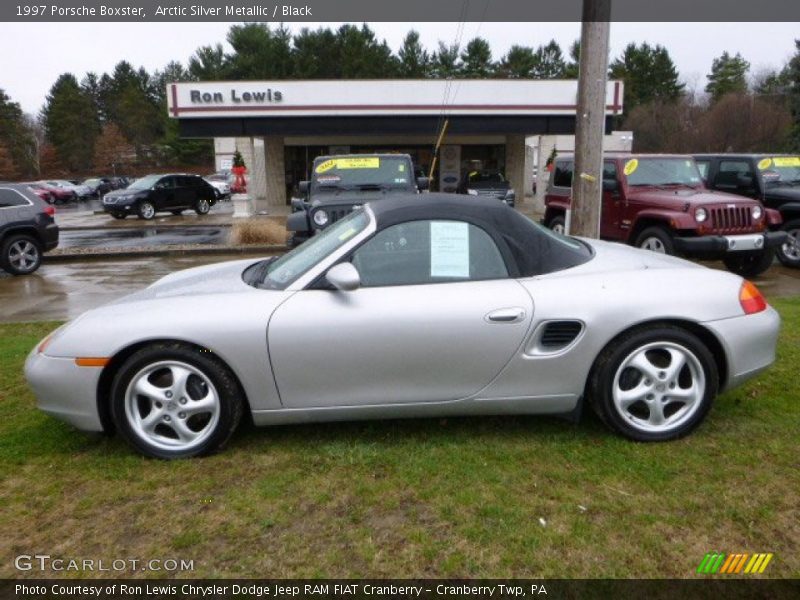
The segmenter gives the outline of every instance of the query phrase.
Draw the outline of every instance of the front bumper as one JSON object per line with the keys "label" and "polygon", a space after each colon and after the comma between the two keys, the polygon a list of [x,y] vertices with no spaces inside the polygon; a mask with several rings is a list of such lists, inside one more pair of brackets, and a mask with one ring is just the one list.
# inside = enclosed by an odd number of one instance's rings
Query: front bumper
{"label": "front bumper", "polygon": [[73,358],[59,358],[47,356],[34,349],[29,355],[25,364],[25,376],[37,400],[37,407],[47,414],[70,424],[83,431],[100,432],[104,430],[98,413],[97,398],[98,383],[103,367],[78,367]]}
{"label": "front bumper", "polygon": [[775,360],[775,354],[780,325],[780,315],[769,305],[766,310],[758,313],[703,323],[716,337],[722,345],[727,359],[727,378],[720,383],[723,390],[735,387],[756,375],[771,365]]}
{"label": "front bumper", "polygon": [[782,245],[786,241],[787,233],[782,231],[770,231],[772,232],[737,235],[713,235],[698,237],[678,237],[674,239],[676,250],[686,255],[703,255],[713,254],[718,255],[736,252],[756,252]]}

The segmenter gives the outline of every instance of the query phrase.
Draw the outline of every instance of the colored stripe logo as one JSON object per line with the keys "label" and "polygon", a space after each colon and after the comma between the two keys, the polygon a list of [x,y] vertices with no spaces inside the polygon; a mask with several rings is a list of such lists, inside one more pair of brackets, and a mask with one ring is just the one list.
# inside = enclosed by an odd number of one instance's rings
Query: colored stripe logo
{"label": "colored stripe logo", "polygon": [[752,554],[744,553],[738,553],[728,554],[715,552],[706,554],[697,569],[697,573],[702,574],[750,574],[763,573],[773,557],[773,553],[756,553]]}

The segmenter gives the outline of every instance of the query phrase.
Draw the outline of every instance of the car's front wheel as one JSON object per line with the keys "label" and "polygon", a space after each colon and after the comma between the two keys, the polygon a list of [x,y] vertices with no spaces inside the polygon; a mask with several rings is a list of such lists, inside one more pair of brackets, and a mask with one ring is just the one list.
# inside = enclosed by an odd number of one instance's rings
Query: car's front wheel
{"label": "car's front wheel", "polygon": [[777,257],[782,264],[789,267],[800,268],[800,218],[789,222],[784,225],[783,230],[787,231],[788,235],[787,241],[776,249],[776,253]]}
{"label": "car's front wheel", "polygon": [[18,235],[12,235],[4,240],[0,249],[0,267],[6,271],[14,275],[26,275],[32,273],[38,269],[41,263],[42,257],[42,249],[40,243],[34,238],[28,235],[22,234]]}
{"label": "car's front wheel", "polygon": [[674,243],[673,239],[670,233],[662,227],[655,226],[644,229],[637,237],[635,242],[635,246],[642,249],[653,251],[658,253],[671,255],[675,254]]}
{"label": "car's front wheel", "polygon": [[671,324],[637,329],[618,337],[603,350],[597,359],[590,378],[589,399],[596,413],[610,428],[626,437],[639,441],[665,441],[682,437],[698,426],[708,412],[718,390],[718,370],[712,354],[697,336]]}
{"label": "car's front wheel", "polygon": [[734,253],[727,256],[722,260],[729,271],[746,278],[750,278],[758,276],[770,268],[774,260],[775,252],[771,249],[767,249],[760,252],[750,252]]}
{"label": "car's front wheel", "polygon": [[206,352],[178,343],[156,343],[135,352],[120,367],[113,380],[111,392],[111,413],[117,430],[136,450],[148,456],[165,459],[183,458],[209,454],[219,449],[227,442],[241,419],[243,404],[236,380],[224,363]]}
{"label": "car's front wheel", "polygon": [[152,220],[156,213],[155,207],[150,201],[146,200],[138,204],[137,210],[139,217],[145,220]]}
{"label": "car's front wheel", "polygon": [[548,227],[556,233],[564,235],[566,231],[565,226],[565,221],[563,217],[557,216],[550,220]]}
{"label": "car's front wheel", "polygon": [[197,200],[195,207],[195,212],[199,215],[206,215],[209,211],[211,206],[209,200],[201,198]]}

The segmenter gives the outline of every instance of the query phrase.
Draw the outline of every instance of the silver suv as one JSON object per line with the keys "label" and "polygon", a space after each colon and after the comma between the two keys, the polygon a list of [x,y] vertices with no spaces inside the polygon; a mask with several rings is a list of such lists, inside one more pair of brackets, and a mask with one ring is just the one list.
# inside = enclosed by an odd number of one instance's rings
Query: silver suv
{"label": "silver suv", "polygon": [[43,253],[58,246],[59,230],[54,220],[55,208],[39,199],[26,185],[8,183],[0,183],[0,268],[14,275],[24,275],[32,273],[37,270],[41,263]]}

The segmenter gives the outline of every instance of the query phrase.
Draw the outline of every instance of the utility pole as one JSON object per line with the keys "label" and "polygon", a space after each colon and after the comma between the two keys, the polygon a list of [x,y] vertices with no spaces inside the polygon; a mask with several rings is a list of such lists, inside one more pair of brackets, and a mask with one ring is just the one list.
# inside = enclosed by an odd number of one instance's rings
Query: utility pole
{"label": "utility pole", "polygon": [[579,66],[578,99],[576,116],[575,161],[572,188],[571,214],[567,221],[569,234],[598,239],[600,231],[600,215],[602,200],[602,159],[605,128],[605,113],[611,9],[611,0],[583,0],[582,27]]}

